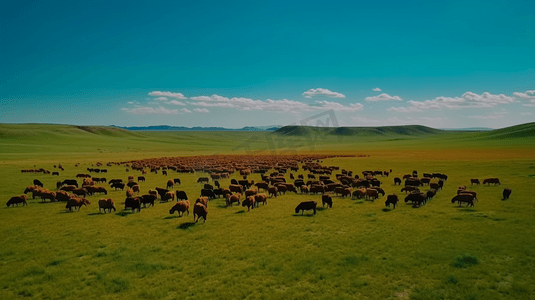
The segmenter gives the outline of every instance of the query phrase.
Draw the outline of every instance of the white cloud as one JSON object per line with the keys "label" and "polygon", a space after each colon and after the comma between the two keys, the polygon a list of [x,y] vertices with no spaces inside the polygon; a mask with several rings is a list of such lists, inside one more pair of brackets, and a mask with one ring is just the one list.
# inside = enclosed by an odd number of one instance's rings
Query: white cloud
{"label": "white cloud", "polygon": [[516,92],[513,93],[513,95],[517,98],[521,98],[531,100],[535,100],[535,90],[529,90],[524,93]]}
{"label": "white cloud", "polygon": [[392,107],[386,110],[391,111],[406,113],[415,112],[421,112],[422,110],[416,107]]}
{"label": "white cloud", "polygon": [[349,104],[349,106],[346,106],[341,104],[337,102],[321,101],[317,101],[315,102],[319,103],[321,108],[326,110],[330,110],[331,109],[335,111],[343,111],[354,112],[363,109],[363,105],[359,103]]}
{"label": "white cloud", "polygon": [[528,116],[533,115],[533,113],[529,112],[524,112],[519,114],[523,115],[527,115]]}
{"label": "white cloud", "polygon": [[191,110],[185,109],[187,108],[183,108],[179,111],[186,113],[191,113]]}
{"label": "white cloud", "polygon": [[178,114],[178,110],[174,109],[174,110],[164,108],[160,106],[160,107],[155,108],[151,107],[138,106],[134,108],[121,108],[121,110],[126,112],[127,113],[135,115],[173,115]]}
{"label": "white cloud", "polygon": [[367,101],[391,101],[389,100],[401,101],[402,99],[398,96],[391,96],[385,93],[383,93],[377,96],[369,97],[367,97],[364,99]]}
{"label": "white cloud", "polygon": [[164,92],[160,91],[152,91],[154,92],[150,92],[148,95],[152,96],[161,97],[175,98],[180,99],[188,99],[181,93]]}
{"label": "white cloud", "polygon": [[244,111],[265,111],[298,113],[304,111],[311,111],[321,109],[333,109],[339,111],[353,111],[362,110],[363,108],[362,104],[358,103],[350,104],[347,106],[336,102],[324,101],[317,101],[318,105],[311,105],[297,101],[285,99],[281,100],[276,100],[268,99],[264,101],[260,100],[255,100],[248,98],[229,98],[216,95],[206,96],[193,97],[189,99],[197,100],[199,102],[187,102],[188,104],[205,107],[210,107],[231,108]]}
{"label": "white cloud", "polygon": [[494,114],[492,115],[477,115],[467,116],[470,118],[486,120],[487,119],[502,119],[504,116],[504,114]]}
{"label": "white cloud", "polygon": [[529,90],[524,93],[516,92],[513,93],[514,97],[520,100],[529,100],[529,103],[525,104],[523,104],[523,106],[528,107],[535,107],[535,90]]}
{"label": "white cloud", "polygon": [[172,100],[172,101],[167,102],[167,104],[171,104],[176,105],[185,106],[186,104],[182,102],[176,100]]}
{"label": "white cloud", "polygon": [[157,97],[159,98],[155,98],[154,100],[161,101],[166,101],[169,99],[166,97]]}
{"label": "white cloud", "polygon": [[381,89],[377,87],[378,88],[374,88],[373,91],[379,92],[383,91]]}
{"label": "white cloud", "polygon": [[469,91],[458,97],[437,97],[433,100],[417,101],[408,101],[409,107],[392,107],[387,110],[391,111],[404,112],[404,113],[413,112],[418,112],[429,109],[440,109],[444,108],[451,109],[484,108],[491,108],[501,104],[507,104],[512,103],[515,101],[513,97],[507,96],[502,94],[496,95],[485,92],[480,95]]}
{"label": "white cloud", "polygon": [[210,111],[208,109],[204,108],[196,108],[192,110],[198,113],[209,113]]}
{"label": "white cloud", "polygon": [[340,93],[331,91],[327,89],[318,88],[316,89],[310,89],[302,94],[304,96],[307,98],[311,98],[313,96],[327,96],[333,98],[345,98],[345,95],[344,95]]}

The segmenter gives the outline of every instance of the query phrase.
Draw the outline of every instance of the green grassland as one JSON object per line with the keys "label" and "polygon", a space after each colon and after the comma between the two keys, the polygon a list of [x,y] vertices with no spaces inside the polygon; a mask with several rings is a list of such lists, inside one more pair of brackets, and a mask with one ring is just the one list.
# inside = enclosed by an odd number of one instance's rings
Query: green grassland
{"label": "green grassland", "polygon": [[[225,154],[354,154],[362,157],[324,159],[323,165],[336,165],[359,174],[364,170],[394,170],[390,177],[379,177],[387,194],[396,193],[404,199],[399,186],[393,185],[393,178],[413,171],[446,173],[448,177],[443,190],[423,207],[415,208],[402,202],[396,209],[385,209],[383,197],[373,202],[333,197],[333,209],[319,209],[317,213],[294,214],[295,205],[306,200],[322,201],[320,196],[288,194],[268,199],[268,204],[250,211],[240,206],[226,207],[222,199],[212,200],[208,205],[208,221],[194,224],[192,213],[180,218],[167,212],[174,203],[160,203],[134,214],[123,210],[124,191],[109,191],[119,210],[106,214],[97,212],[99,195],[87,197],[93,203],[77,212],[66,212],[64,203],[47,203],[30,199],[27,207],[0,207],[0,299],[23,297],[39,299],[390,299],[535,299],[535,236],[533,232],[535,220],[535,143],[533,123],[491,132],[460,132],[396,129],[383,133],[361,133],[303,132],[298,134],[250,132],[131,132],[115,128],[56,125],[0,125],[0,200],[19,194],[37,178],[53,191],[57,180],[71,178],[100,161],[105,163],[155,157]],[[180,178],[183,184],[174,188],[186,191],[191,200],[195,200],[201,188],[196,179],[207,173],[179,174],[170,171],[169,176],[148,173],[146,182],[140,183],[142,194],[155,187],[164,187],[168,179]],[[450,202],[460,184],[478,193],[479,202],[472,208],[459,207]],[[123,178],[140,173],[125,170],[124,166],[110,166],[107,174],[91,174],[96,177]],[[62,163],[66,170],[58,176],[22,173],[21,169],[44,168],[54,172],[53,164]],[[502,186],[469,186],[470,178],[500,177]],[[500,200],[504,186],[513,190],[510,200]],[[255,174],[248,178],[260,182],[260,175]],[[220,185],[228,186],[231,179],[223,179]]]}

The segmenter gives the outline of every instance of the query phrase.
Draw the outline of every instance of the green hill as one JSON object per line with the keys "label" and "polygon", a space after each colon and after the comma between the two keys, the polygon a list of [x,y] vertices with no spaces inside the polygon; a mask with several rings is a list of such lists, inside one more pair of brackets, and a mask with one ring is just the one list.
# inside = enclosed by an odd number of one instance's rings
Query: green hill
{"label": "green hill", "polygon": [[493,130],[489,132],[485,132],[481,134],[482,137],[486,137],[494,139],[511,138],[525,138],[529,137],[534,138],[535,136],[535,122],[530,122],[532,123],[527,123]]}
{"label": "green hill", "polygon": [[69,125],[47,124],[0,124],[0,138],[16,138],[39,137],[62,137],[77,136],[98,135],[112,137],[139,137],[143,136],[142,134],[118,128],[105,126],[79,126]]}
{"label": "green hill", "polygon": [[407,125],[405,126],[393,126],[371,127],[322,127],[300,126],[286,126],[279,129],[274,132],[276,134],[295,136],[301,136],[311,134],[340,135],[338,136],[373,136],[402,135],[406,135],[410,136],[415,135],[426,135],[443,133],[446,131],[419,125]]}

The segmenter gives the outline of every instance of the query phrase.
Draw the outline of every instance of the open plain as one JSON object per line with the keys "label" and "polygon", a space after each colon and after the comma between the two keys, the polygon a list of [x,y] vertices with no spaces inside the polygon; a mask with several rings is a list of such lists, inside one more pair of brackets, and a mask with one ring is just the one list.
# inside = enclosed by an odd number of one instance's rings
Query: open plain
{"label": "open plain", "polygon": [[[423,132],[419,130],[379,133],[342,132],[334,134],[311,130],[297,131],[290,129],[277,133],[250,132],[132,132],[106,127],[88,127],[60,125],[0,125],[0,198],[4,203],[0,211],[0,299],[13,299],[21,296],[39,299],[394,299],[534,299],[535,287],[535,198],[535,124],[531,123],[489,132]],[[386,195],[374,201],[332,195],[333,208],[319,208],[315,216],[311,211],[295,214],[294,209],[302,201],[314,200],[321,204],[321,196],[287,192],[250,211],[241,206],[228,207],[222,197],[209,201],[207,222],[193,223],[193,210],[182,217],[168,212],[175,202],[159,203],[135,213],[124,209],[125,191],[111,189],[108,183],[96,184],[107,188],[109,194],[88,196],[91,204],[73,212],[66,211],[64,202],[43,201],[29,197],[27,206],[5,207],[10,197],[20,195],[36,178],[52,191],[58,180],[70,179],[101,162],[108,173],[90,173],[93,177],[120,178],[142,174],[123,165],[106,165],[110,162],[127,162],[140,159],[183,156],[294,155],[353,155],[323,159],[321,164],[351,171],[361,176],[364,170],[392,170],[389,176],[377,176],[387,195],[397,193],[401,201],[395,209],[385,207]],[[415,171],[419,173],[441,173],[449,176],[434,198],[420,208],[403,202],[405,194],[393,179]],[[173,189],[185,190],[192,205],[203,187],[196,179],[210,175],[202,172],[179,173],[169,170],[168,175],[147,173],[145,182],[139,182],[142,195],[157,187],[164,187],[169,179],[180,178],[181,184]],[[474,208],[450,202],[462,185],[478,193]],[[99,198],[113,198],[116,204],[117,212],[99,213]],[[472,178],[485,179],[500,178],[501,185],[469,185]],[[24,169],[59,171],[59,176],[39,173],[20,173]],[[222,187],[229,187],[231,179],[242,179],[237,172],[219,181]],[[288,172],[284,177],[290,183],[289,174],[307,176],[301,165],[298,171]],[[511,198],[502,201],[504,187],[512,188]],[[251,174],[248,180],[261,181],[260,174]],[[53,167],[61,163],[64,171]]]}

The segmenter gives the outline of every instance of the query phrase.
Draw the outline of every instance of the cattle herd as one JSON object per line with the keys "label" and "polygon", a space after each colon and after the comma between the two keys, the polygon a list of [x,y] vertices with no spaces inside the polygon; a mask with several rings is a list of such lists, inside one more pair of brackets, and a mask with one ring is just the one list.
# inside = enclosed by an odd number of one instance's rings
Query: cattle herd
{"label": "cattle herd", "polygon": [[[341,156],[329,155],[255,156],[219,156],[171,157],[107,163],[107,167],[123,167],[127,173],[139,172],[139,176],[129,175],[126,180],[118,178],[108,180],[103,177],[97,177],[84,173],[77,174],[75,179],[58,180],[54,191],[48,190],[40,180],[34,179],[33,185],[25,187],[23,195],[13,197],[8,200],[7,206],[27,205],[28,193],[34,199],[53,202],[66,202],[65,208],[70,211],[92,203],[85,197],[97,194],[108,195],[108,189],[125,191],[124,209],[139,213],[142,208],[153,207],[158,199],[162,202],[176,201],[175,205],[169,210],[170,214],[178,213],[179,217],[189,213],[190,202],[185,190],[172,190],[183,183],[177,178],[167,180],[164,188],[157,187],[148,190],[147,194],[141,194],[140,183],[145,182],[147,173],[159,174],[201,173],[196,182],[200,187],[200,192],[193,206],[193,214],[195,223],[201,218],[206,222],[208,211],[208,201],[217,198],[224,198],[227,207],[232,207],[235,203],[250,210],[267,204],[268,199],[283,196],[287,193],[303,194],[309,197],[321,197],[322,207],[333,208],[333,197],[357,199],[373,201],[386,195],[385,207],[396,208],[400,198],[396,193],[387,195],[381,185],[393,170],[366,170],[358,173],[335,166],[323,165],[323,160]],[[399,191],[405,195],[404,202],[409,202],[415,207],[422,207],[441,190],[448,179],[447,175],[440,173],[423,173],[420,178],[415,170],[400,177],[393,178],[393,186],[403,186]],[[460,186],[451,201],[459,205],[474,206],[474,202],[478,200],[476,192],[468,190],[466,186]],[[316,214],[317,201],[309,200],[299,203],[295,210],[295,214],[311,210]],[[115,201],[111,198],[103,198],[98,201],[100,212],[116,211]],[[41,169],[23,169],[23,173],[38,173],[59,176],[59,172],[53,172]],[[499,178],[488,178],[483,180],[482,184],[500,185]],[[107,173],[107,168],[87,168],[88,173]],[[229,187],[221,187],[220,181],[238,176],[239,180],[231,178]],[[503,191],[503,199],[509,199],[512,190],[506,187]],[[470,185],[481,185],[480,179],[470,179]],[[257,182],[247,179],[252,177],[261,178]],[[98,162],[95,166],[100,167],[104,163]],[[64,171],[64,167],[59,163],[59,169]],[[98,182],[108,186],[96,186]]]}

